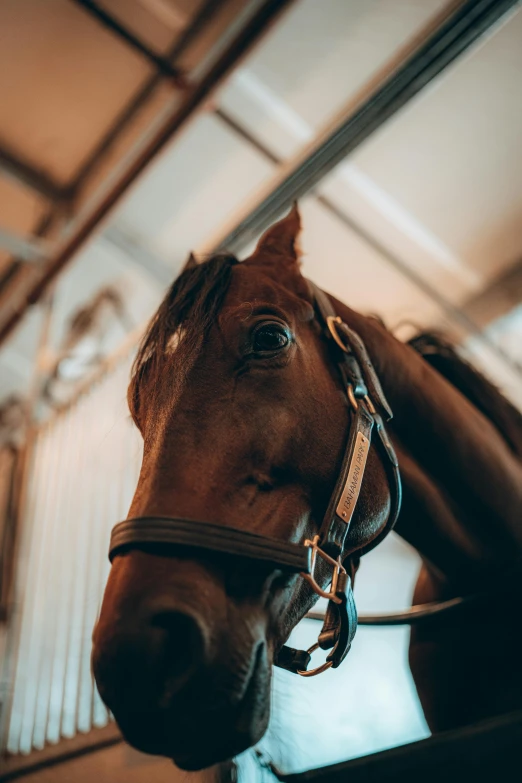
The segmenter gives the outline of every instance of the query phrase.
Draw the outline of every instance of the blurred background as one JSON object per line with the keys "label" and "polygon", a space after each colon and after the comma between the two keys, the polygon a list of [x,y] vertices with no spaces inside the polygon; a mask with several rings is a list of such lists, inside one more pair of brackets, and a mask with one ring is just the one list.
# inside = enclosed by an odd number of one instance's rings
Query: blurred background
{"label": "blurred background", "polygon": [[[441,329],[522,408],[522,8],[513,0],[292,0],[1,0],[0,5],[0,658],[0,712],[1,780],[60,781],[216,780],[217,772],[182,775],[167,761],[144,757],[125,746],[95,690],[90,671],[90,638],[108,571],[107,548],[111,525],[126,514],[139,469],[141,444],[129,418],[125,397],[130,364],[140,333],[191,250],[198,255],[226,248],[244,257],[261,232],[299,199],[303,221],[304,274],[355,309],[379,315],[401,340],[426,327]],[[308,681],[276,670],[272,724],[258,751],[238,760],[242,780],[270,780],[267,759],[289,773],[378,751],[429,735],[407,666],[408,629],[360,629],[345,666]],[[408,606],[418,567],[417,555],[393,535],[363,562],[355,588],[359,611],[388,611]],[[307,647],[318,633],[315,622],[304,620],[291,640]]]}

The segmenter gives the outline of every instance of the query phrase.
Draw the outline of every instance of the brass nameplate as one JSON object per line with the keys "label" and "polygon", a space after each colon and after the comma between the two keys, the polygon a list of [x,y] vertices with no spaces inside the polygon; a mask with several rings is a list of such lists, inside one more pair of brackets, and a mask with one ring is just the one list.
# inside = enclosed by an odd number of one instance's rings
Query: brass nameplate
{"label": "brass nameplate", "polygon": [[351,520],[359,495],[364,474],[367,457],[370,445],[369,439],[367,438],[359,431],[356,437],[355,447],[349,468],[346,482],[336,510],[337,515],[339,516],[348,524]]}

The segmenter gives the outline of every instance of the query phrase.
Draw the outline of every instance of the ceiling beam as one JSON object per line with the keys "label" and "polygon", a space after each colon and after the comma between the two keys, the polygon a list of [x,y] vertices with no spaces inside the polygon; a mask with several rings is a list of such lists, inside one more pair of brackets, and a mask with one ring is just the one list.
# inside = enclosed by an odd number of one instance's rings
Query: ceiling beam
{"label": "ceiling beam", "polygon": [[237,20],[222,33],[220,55],[209,64],[196,82],[175,103],[159,128],[152,133],[146,134],[124,167],[117,171],[110,184],[83,215],[79,216],[67,237],[42,274],[25,286],[18,296],[10,297],[5,318],[0,328],[0,343],[4,341],[20,321],[29,307],[38,301],[50,285],[91,235],[129,187],[144,170],[151,160],[156,157],[205,103],[225,78],[289,5],[294,0],[263,0],[253,5],[253,11],[238,24]]}
{"label": "ceiling beam", "polygon": [[66,187],[62,186],[56,182],[47,174],[43,171],[37,169],[3,146],[0,149],[0,171],[26,187],[36,192],[52,203],[60,203],[67,202],[71,197],[71,191]]}
{"label": "ceiling beam", "polygon": [[135,50],[151,63],[161,75],[172,79],[181,86],[185,86],[185,81],[181,72],[166,58],[155,52],[149,47],[128,28],[98,3],[93,0],[70,0],[75,4],[81,7],[85,12],[98,21],[101,25],[123,41],[126,45]]}

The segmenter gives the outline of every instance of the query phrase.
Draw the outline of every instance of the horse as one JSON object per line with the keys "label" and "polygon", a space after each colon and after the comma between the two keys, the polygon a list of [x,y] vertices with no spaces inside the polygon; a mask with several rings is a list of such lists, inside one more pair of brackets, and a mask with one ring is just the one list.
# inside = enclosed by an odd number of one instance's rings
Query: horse
{"label": "horse", "polygon": [[[475,596],[466,610],[435,617],[412,630],[409,659],[420,700],[432,732],[455,727],[522,706],[521,640],[514,620],[521,598],[517,580],[522,552],[522,417],[491,383],[459,358],[450,345],[429,335],[407,344],[398,341],[377,318],[364,316],[311,285],[301,273],[299,243],[301,220],[297,207],[267,230],[248,259],[219,254],[197,265],[192,261],[172,285],[143,338],[134,365],[128,392],[129,409],[144,441],[142,468],[129,512],[130,528],[113,534],[112,565],[93,639],[92,667],[99,692],[128,742],[142,751],[169,757],[183,770],[198,770],[235,756],[261,739],[269,720],[271,669],[273,662],[306,676],[309,654],[287,661],[285,641],[321,594],[329,596],[329,621],[322,633],[337,640],[326,666],[341,664],[355,630],[350,588],[363,554],[384,537],[399,506],[393,479],[395,452],[402,477],[402,505],[395,530],[419,552],[423,561],[412,601],[428,602]],[[336,522],[342,545],[335,557],[320,549],[322,524],[342,475],[343,498],[358,481],[350,525]],[[362,411],[377,423],[363,454],[360,440],[355,444],[352,424]],[[354,447],[366,461],[361,480],[355,479]],[[311,549],[317,566],[313,576],[300,554]],[[347,385],[340,354],[349,361],[354,382]],[[363,373],[362,392],[354,396],[359,370]],[[347,440],[354,442],[346,470]],[[339,623],[345,640],[339,653]]]}

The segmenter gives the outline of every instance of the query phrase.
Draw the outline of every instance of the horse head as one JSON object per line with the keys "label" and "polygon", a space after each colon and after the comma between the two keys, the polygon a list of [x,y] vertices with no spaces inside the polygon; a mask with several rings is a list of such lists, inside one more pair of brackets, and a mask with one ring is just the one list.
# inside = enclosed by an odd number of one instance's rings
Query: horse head
{"label": "horse head", "polygon": [[[139,350],[129,389],[129,408],[144,440],[143,464],[128,517],[195,519],[296,544],[316,536],[341,470],[352,413],[332,352],[319,323],[311,287],[301,274],[297,242],[301,221],[296,207],[263,235],[252,255],[240,264],[231,256],[217,256],[199,265],[190,265],[174,283],[157,312]],[[116,551],[94,637],[93,668],[100,694],[113,713],[127,741],[142,751],[168,756],[184,769],[199,769],[243,751],[261,739],[269,720],[271,666],[294,627],[318,598],[306,581],[263,562],[187,546],[166,548],[150,543]],[[380,536],[390,514],[390,487],[382,457],[373,442],[367,457],[366,472],[344,550],[345,567],[354,572],[359,552]],[[326,571],[318,578],[327,584]]]}

